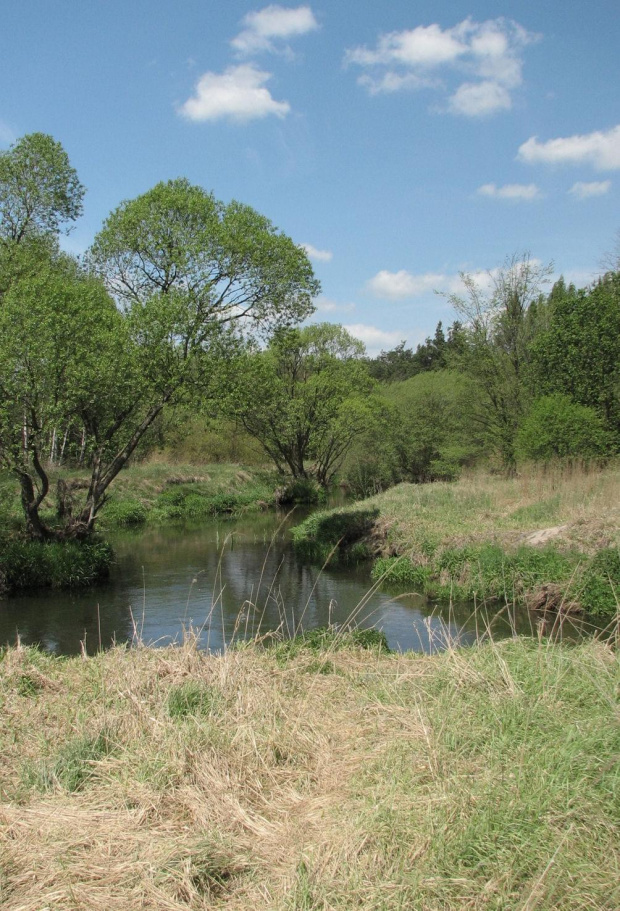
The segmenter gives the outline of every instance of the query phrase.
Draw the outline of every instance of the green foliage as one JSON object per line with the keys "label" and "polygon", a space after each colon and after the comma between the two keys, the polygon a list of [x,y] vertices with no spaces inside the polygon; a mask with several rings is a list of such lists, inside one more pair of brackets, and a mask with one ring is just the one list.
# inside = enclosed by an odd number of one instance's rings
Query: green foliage
{"label": "green foliage", "polygon": [[25,787],[32,788],[45,792],[60,787],[69,792],[80,791],[96,773],[96,764],[112,753],[115,748],[114,739],[108,730],[104,729],[95,736],[79,737],[68,741],[59,752],[55,760],[36,764],[26,763],[22,776]]}
{"label": "green foliage", "polygon": [[147,511],[142,503],[136,500],[127,499],[129,500],[113,501],[107,503],[104,509],[104,517],[106,522],[117,526],[126,527],[135,527],[145,524],[147,517]]}
{"label": "green foliage", "polygon": [[332,652],[348,648],[354,648],[385,653],[390,652],[386,636],[382,631],[371,629],[363,629],[343,630],[333,627],[320,627],[312,630],[308,630],[284,642],[273,641],[267,646],[274,650],[278,658],[282,660],[287,660],[295,657],[301,653],[308,652],[320,655],[326,652]]}
{"label": "green foliage", "polygon": [[585,610],[594,614],[612,616],[620,610],[620,551],[616,548],[608,548],[598,552],[586,567],[581,578],[577,584],[579,601]]}
{"label": "green foliage", "polygon": [[23,137],[7,150],[0,152],[0,247],[19,244],[35,236],[58,233],[62,225],[76,220],[82,212],[82,202],[84,191],[63,147],[50,136],[42,133],[33,133]]}
{"label": "green foliage", "polygon": [[236,384],[227,406],[241,421],[248,433],[255,437],[280,471],[291,473],[294,479],[312,477],[325,488],[329,485],[355,439],[361,435],[381,411],[381,401],[373,394],[375,385],[368,375],[365,365],[359,360],[363,347],[340,326],[325,323],[277,333],[266,351],[251,353],[237,372]]}
{"label": "green foliage", "polygon": [[222,704],[222,692],[216,688],[196,681],[190,680],[171,689],[168,696],[167,704],[168,714],[175,719],[182,719],[192,716],[200,716],[217,714]]}
{"label": "green foliage", "polygon": [[250,484],[240,489],[213,493],[207,485],[177,485],[166,489],[159,494],[153,506],[152,517],[161,520],[188,520],[225,515],[230,515],[253,509],[260,508],[261,504],[273,501],[273,490],[264,484]]}
{"label": "green foliage", "polygon": [[476,401],[476,386],[470,379],[454,371],[439,370],[418,375],[404,383],[392,385],[385,394],[397,410],[396,447],[401,479],[422,482],[437,480],[455,480],[464,465],[472,464],[481,451],[481,437],[476,435],[475,423],[472,428],[472,410]]}
{"label": "green foliage", "polygon": [[373,565],[371,576],[375,580],[381,579],[388,584],[393,584],[413,586],[421,592],[425,590],[431,574],[430,567],[425,565],[416,565],[404,557],[384,557],[377,559]]}
{"label": "green foliage", "polygon": [[318,484],[314,479],[308,478],[294,478],[277,491],[276,495],[278,503],[283,505],[292,504],[325,504],[327,497],[325,489]]}
{"label": "green foliage", "polygon": [[371,531],[378,516],[378,509],[362,509],[354,508],[315,512],[299,525],[292,529],[292,539],[295,550],[309,559],[317,561],[325,561],[332,551],[331,562],[359,561],[369,556],[368,550],[363,540]]}
{"label": "green foliage", "polygon": [[561,287],[554,295],[548,329],[537,336],[532,345],[531,383],[540,394],[569,396],[574,402],[595,410],[608,429],[616,435],[616,448],[620,431],[620,273],[610,273],[590,289],[578,291]]}
{"label": "green foliage", "polygon": [[6,591],[11,592],[45,587],[60,588],[87,586],[108,576],[113,559],[113,551],[107,543],[93,539],[86,542],[42,542],[13,537],[0,540],[0,580]]}
{"label": "green foliage", "polygon": [[566,395],[554,394],[536,400],[522,424],[517,437],[517,450],[522,458],[545,461],[555,459],[578,458],[587,459],[601,457],[610,451],[610,435],[596,411],[592,408],[577,404]]}
{"label": "green foliage", "polygon": [[464,547],[436,549],[430,558],[418,564],[404,557],[381,558],[375,562],[371,575],[375,580],[385,576],[385,582],[413,586],[420,592],[436,598],[458,601],[500,601],[507,603],[522,601],[527,594],[536,590],[544,584],[557,583],[564,586],[567,598],[573,598],[575,576],[580,564],[580,555],[576,553],[564,553],[552,548],[538,548],[522,546],[515,551],[508,551],[495,544],[478,544]]}
{"label": "green foliage", "polygon": [[451,296],[450,300],[465,324],[465,333],[460,353],[454,360],[456,366],[470,377],[478,392],[472,417],[485,435],[486,442],[498,455],[504,468],[513,473],[516,466],[516,434],[525,406],[524,378],[530,358],[530,346],[536,323],[527,317],[530,307],[538,302],[543,286],[552,270],[552,266],[541,266],[527,254],[510,257],[501,269],[489,274],[491,287],[488,293],[472,275],[461,274],[467,297]]}

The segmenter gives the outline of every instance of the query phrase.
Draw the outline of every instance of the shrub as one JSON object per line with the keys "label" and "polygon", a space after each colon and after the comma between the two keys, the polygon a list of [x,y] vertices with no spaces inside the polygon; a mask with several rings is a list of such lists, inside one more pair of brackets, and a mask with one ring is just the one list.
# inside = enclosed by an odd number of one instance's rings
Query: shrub
{"label": "shrub", "polygon": [[581,581],[581,590],[578,595],[580,604],[585,610],[595,614],[614,615],[620,606],[620,550],[616,548],[609,548],[601,551],[596,555],[585,569]]}
{"label": "shrub", "polygon": [[518,433],[517,448],[522,458],[545,461],[556,459],[579,458],[589,459],[604,456],[610,449],[611,439],[595,409],[575,403],[567,395],[555,394],[543,397],[534,402]]}
{"label": "shrub", "polygon": [[73,541],[61,542],[39,542],[16,538],[7,539],[0,543],[0,576],[7,592],[45,587],[62,588],[85,586],[107,577],[113,560],[113,551],[108,543],[98,540],[77,543]]}
{"label": "shrub", "polygon": [[143,504],[136,500],[130,500],[113,501],[109,502],[104,508],[102,515],[103,520],[110,524],[125,527],[136,527],[145,523],[147,516],[147,512]]}

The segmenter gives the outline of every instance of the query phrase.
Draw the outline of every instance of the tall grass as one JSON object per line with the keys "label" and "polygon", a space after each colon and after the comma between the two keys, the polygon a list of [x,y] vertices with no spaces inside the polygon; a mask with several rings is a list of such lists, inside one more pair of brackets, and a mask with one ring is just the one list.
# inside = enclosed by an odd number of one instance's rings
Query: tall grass
{"label": "tall grass", "polygon": [[89,659],[57,659],[29,649],[6,649],[0,660],[0,820],[0,904],[9,911],[49,908],[202,908],[222,905],[235,909],[384,909],[616,909],[619,904],[618,806],[620,738],[617,713],[618,657],[612,646],[594,640],[575,647],[538,639],[516,639],[423,657],[391,653],[340,631],[266,649],[253,642],[215,656],[199,652],[191,635],[176,649],[113,649]]}

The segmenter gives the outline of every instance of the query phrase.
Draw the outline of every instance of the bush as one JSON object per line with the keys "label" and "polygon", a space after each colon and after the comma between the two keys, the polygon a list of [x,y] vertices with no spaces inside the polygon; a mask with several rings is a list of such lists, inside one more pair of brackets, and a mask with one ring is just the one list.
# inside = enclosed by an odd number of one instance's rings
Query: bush
{"label": "bush", "polygon": [[610,451],[612,441],[600,418],[594,409],[576,403],[566,395],[556,394],[543,397],[535,401],[521,427],[517,439],[517,449],[522,458],[543,461],[558,459],[579,458],[588,459],[602,457]]}
{"label": "bush", "polygon": [[147,512],[143,504],[136,500],[125,500],[121,501],[112,501],[106,504],[102,513],[102,517],[106,523],[113,525],[124,527],[136,527],[142,525],[146,522]]}
{"label": "bush", "polygon": [[580,603],[585,610],[595,614],[612,615],[620,608],[620,550],[616,548],[609,548],[601,551],[595,556],[586,568],[581,579],[581,590],[578,595]]}
{"label": "bush", "polygon": [[72,541],[43,543],[16,538],[8,538],[0,544],[0,580],[6,592],[47,587],[62,588],[85,586],[107,577],[113,560],[113,549],[105,542],[97,540],[80,543]]}

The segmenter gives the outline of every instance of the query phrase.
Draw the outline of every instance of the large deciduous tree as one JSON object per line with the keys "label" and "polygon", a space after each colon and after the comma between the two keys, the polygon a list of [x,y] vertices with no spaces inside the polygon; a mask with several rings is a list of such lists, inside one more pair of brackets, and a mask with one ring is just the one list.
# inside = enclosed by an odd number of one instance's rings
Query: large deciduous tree
{"label": "large deciduous tree", "polygon": [[233,409],[247,431],[256,438],[281,472],[289,472],[295,478],[312,478],[325,487],[331,482],[355,439],[362,434],[381,409],[381,402],[373,394],[375,385],[361,359],[364,347],[340,326],[324,323],[276,333],[266,350],[248,355],[245,368],[238,380]]}
{"label": "large deciduous tree", "polygon": [[81,215],[84,190],[63,146],[47,134],[33,133],[23,137],[7,150],[0,152],[0,296],[20,275],[37,270],[39,263],[56,250],[58,234],[70,232],[73,222]]}
{"label": "large deciduous tree", "polygon": [[[15,406],[3,410],[3,454],[19,477],[28,526],[34,537],[85,537],[90,534],[109,487],[165,407],[191,394],[218,395],[219,364],[233,350],[237,350],[241,336],[296,322],[312,312],[312,299],[319,289],[305,252],[252,209],[235,202],[225,205],[200,188],[181,179],[160,184],[137,199],[121,204],[106,221],[87,258],[90,275],[67,267],[65,257],[51,256],[47,271],[22,274],[6,293],[2,346],[2,381]],[[86,437],[92,473],[87,493],[77,509],[61,497],[59,523],[53,528],[43,522],[40,511],[49,487],[42,448],[50,427],[79,421]]]}

